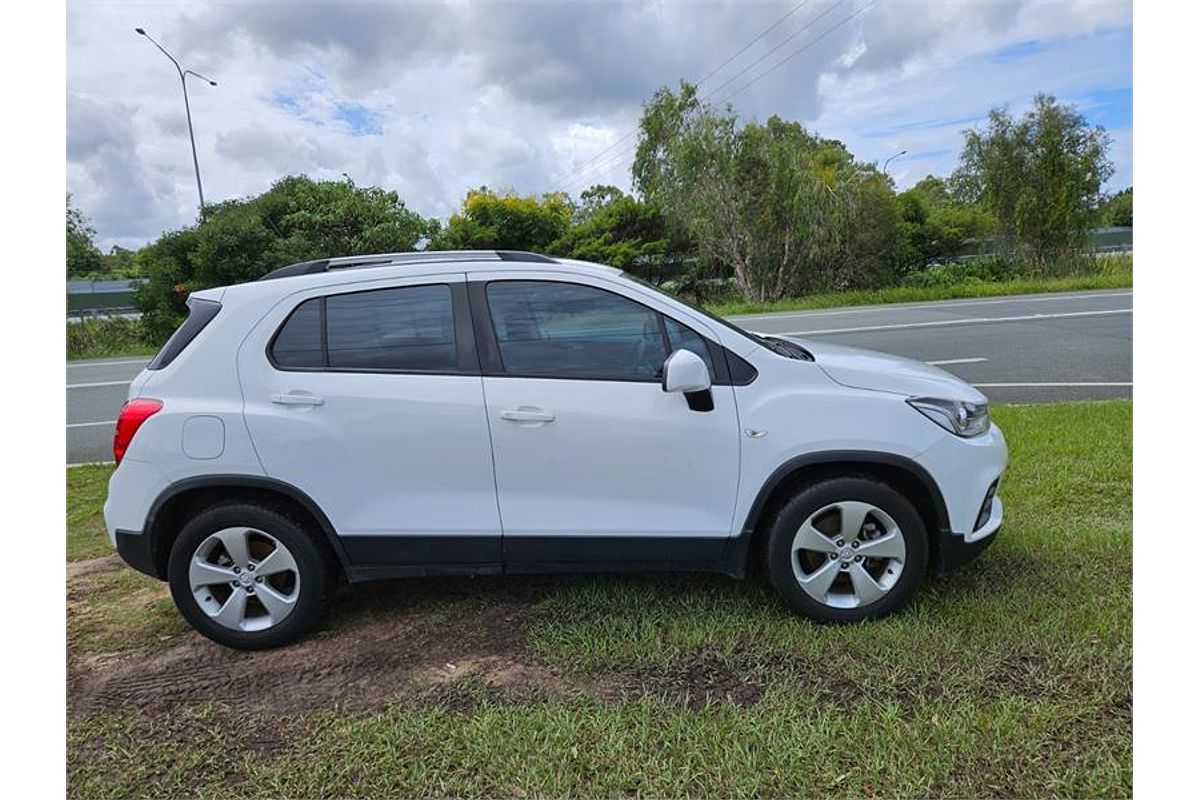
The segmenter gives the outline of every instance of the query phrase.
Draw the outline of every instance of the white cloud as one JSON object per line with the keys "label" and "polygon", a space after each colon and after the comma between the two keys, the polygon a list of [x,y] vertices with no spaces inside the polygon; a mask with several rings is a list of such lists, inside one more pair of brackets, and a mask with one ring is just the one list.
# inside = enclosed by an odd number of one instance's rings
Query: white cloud
{"label": "white cloud", "polygon": [[[217,87],[188,82],[206,198],[211,201],[255,194],[289,172],[395,188],[410,207],[426,215],[447,216],[473,184],[544,192],[566,183],[574,195],[596,181],[628,186],[633,136],[593,161],[635,126],[642,104],[656,88],[703,75],[796,5],[792,0],[761,2],[572,2],[463,3],[287,2],[157,5],[72,2],[68,9],[68,188],[98,228],[101,246],[139,244],[195,219],[196,193],[178,78],[168,61],[132,28],[142,25],[185,64],[219,82]],[[882,160],[902,148],[914,155],[893,162],[890,170],[902,185],[953,166],[963,126],[997,104],[1023,105],[1040,88],[1085,103],[1095,92],[1131,86],[1128,3],[1021,1],[958,3],[881,0],[850,19],[868,0],[827,0],[806,5],[700,87],[718,101],[795,52],[795,56],[732,98],[742,117],[762,119],[776,112],[844,141],[862,158]],[[1114,129],[1115,186],[1131,181],[1130,132]],[[735,74],[790,37],[790,41],[741,76]]]}

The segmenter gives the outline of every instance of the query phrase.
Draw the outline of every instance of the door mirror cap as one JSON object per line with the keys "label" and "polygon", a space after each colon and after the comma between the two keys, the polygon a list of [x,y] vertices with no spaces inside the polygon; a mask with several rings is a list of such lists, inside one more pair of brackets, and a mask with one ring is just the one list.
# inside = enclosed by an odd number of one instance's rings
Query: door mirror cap
{"label": "door mirror cap", "polygon": [[708,368],[702,358],[689,350],[681,349],[672,353],[664,362],[662,388],[667,392],[693,393],[708,390],[711,386],[711,380]]}

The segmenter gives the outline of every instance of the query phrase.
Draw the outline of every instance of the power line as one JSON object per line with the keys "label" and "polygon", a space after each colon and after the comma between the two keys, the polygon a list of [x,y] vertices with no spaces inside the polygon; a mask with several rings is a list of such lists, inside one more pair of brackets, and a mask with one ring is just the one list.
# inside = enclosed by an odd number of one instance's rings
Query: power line
{"label": "power line", "polygon": [[[697,83],[697,88],[711,77],[733,61],[777,26],[789,18],[809,1],[803,0],[783,15],[778,18],[731,56],[715,68],[709,70]],[[567,179],[568,183],[562,184],[554,191],[562,191],[564,186],[574,185],[576,178],[580,177],[585,171],[590,171],[589,166],[627,140],[637,132],[638,128],[634,127],[608,146],[581,164],[575,171],[572,177]]]}
{"label": "power line", "polygon": [[718,72],[738,57],[772,30],[794,14],[802,7],[807,4],[808,0],[803,0],[788,12],[771,24],[745,45],[739,50],[715,68],[706,73],[697,83],[697,87],[703,84],[711,76]]}
{"label": "power line", "polygon": [[[723,98],[719,103],[723,104],[824,39],[838,29],[844,26],[874,5],[875,0],[870,0],[866,4],[791,53]],[[585,175],[598,175],[606,173],[636,151],[636,145],[631,148],[626,148],[593,167],[579,171],[558,190],[561,191],[579,184]],[[713,90],[700,99],[706,99],[717,91]],[[826,15],[827,11],[814,19],[814,23]],[[831,8],[842,5],[843,0]],[[733,77],[743,74],[744,70]],[[805,29],[811,27],[811,22]],[[761,57],[755,64],[761,62]],[[779,48],[775,47],[770,53]]]}
{"label": "power line", "polygon": [[831,5],[820,14],[815,17],[799,30],[779,43],[756,60],[707,93],[703,99],[713,96],[721,89],[728,85],[800,35],[808,30],[814,25],[834,10],[844,4],[847,0],[840,0]]}
{"label": "power line", "polygon": [[783,59],[736,90],[725,97],[721,102],[726,102],[755,83],[773,72],[835,31],[862,14],[875,4],[875,0],[871,0],[853,13],[836,24],[817,37],[790,54]]}

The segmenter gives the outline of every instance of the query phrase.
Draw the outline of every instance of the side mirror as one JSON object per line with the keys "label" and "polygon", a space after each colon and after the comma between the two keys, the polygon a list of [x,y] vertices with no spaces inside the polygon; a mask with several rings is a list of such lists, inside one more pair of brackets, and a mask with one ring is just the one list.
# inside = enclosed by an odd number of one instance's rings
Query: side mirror
{"label": "side mirror", "polygon": [[697,354],[685,349],[675,350],[666,360],[663,371],[662,387],[665,392],[678,392],[687,394],[706,391],[711,388],[711,380],[707,365]]}

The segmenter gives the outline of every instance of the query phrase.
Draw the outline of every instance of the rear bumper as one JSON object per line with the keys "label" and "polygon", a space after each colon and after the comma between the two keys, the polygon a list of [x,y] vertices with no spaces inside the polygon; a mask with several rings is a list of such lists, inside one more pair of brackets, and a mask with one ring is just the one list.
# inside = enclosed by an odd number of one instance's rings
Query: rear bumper
{"label": "rear bumper", "polygon": [[145,535],[140,532],[117,529],[115,533],[116,547],[118,553],[127,564],[138,571],[161,580],[164,576],[160,575],[157,569],[154,557],[150,547],[150,537]]}
{"label": "rear bumper", "polygon": [[143,531],[150,510],[157,499],[170,484],[160,469],[147,462],[125,458],[109,479],[108,491],[103,511],[107,533],[115,548],[118,544],[117,531]]}

